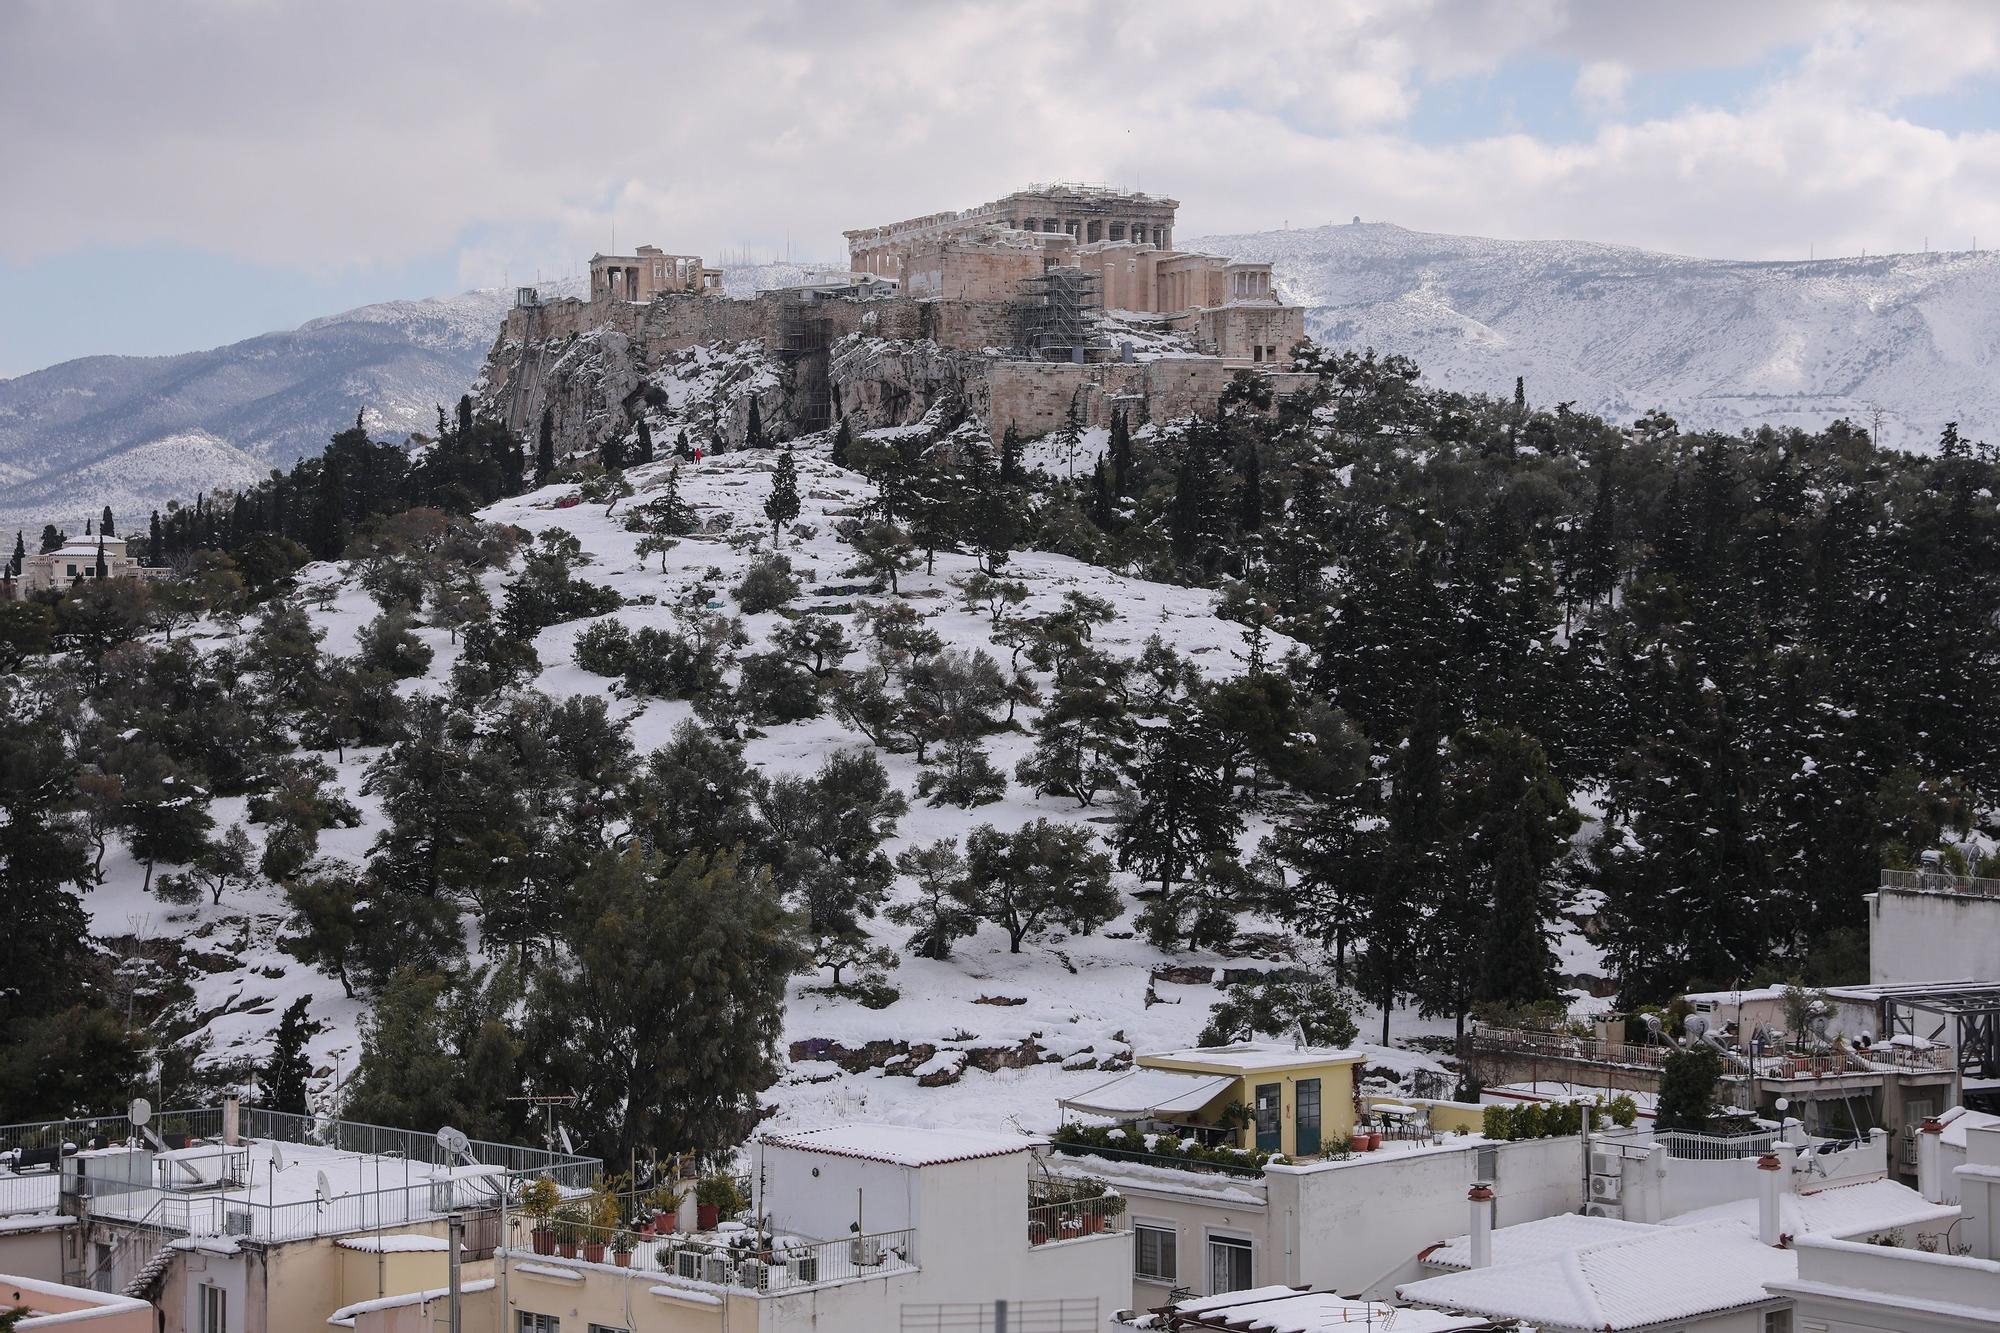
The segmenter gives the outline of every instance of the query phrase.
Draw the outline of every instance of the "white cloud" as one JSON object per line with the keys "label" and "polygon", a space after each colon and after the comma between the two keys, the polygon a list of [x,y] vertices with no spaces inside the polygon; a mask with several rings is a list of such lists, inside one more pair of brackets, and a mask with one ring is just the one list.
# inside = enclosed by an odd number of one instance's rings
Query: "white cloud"
{"label": "white cloud", "polygon": [[[1579,236],[1709,255],[1773,256],[1912,246],[1945,227],[2000,237],[2000,141],[1991,133],[1943,134],[1900,118],[1897,107],[1915,94],[1979,77],[2000,65],[2000,7],[1705,3],[1629,7],[1547,0],[1349,0],[1084,6],[760,3],[461,6],[358,0],[338,6],[129,6],[44,0],[0,9],[0,258],[60,263],[94,246],[184,246],[324,272],[455,251],[468,282],[571,269],[611,238],[718,256],[738,248],[837,257],[841,228],[977,202],[1028,181],[1067,178],[1136,185],[1183,199],[1183,235],[1366,215],[1431,229],[1520,236]],[[1578,102],[1612,112],[1632,79],[1667,67],[1746,66],[1784,55],[1788,70],[1733,111],[1694,107],[1640,124],[1608,123],[1582,144],[1493,132],[1442,145],[1412,140],[1405,126],[1438,80],[1493,73],[1519,57],[1572,65]]]}
{"label": "white cloud", "polygon": [[1625,96],[1632,77],[1632,70],[1621,62],[1609,60],[1596,60],[1583,64],[1573,84],[1573,95],[1576,101],[1588,111],[1599,115],[1615,113],[1623,109]]}

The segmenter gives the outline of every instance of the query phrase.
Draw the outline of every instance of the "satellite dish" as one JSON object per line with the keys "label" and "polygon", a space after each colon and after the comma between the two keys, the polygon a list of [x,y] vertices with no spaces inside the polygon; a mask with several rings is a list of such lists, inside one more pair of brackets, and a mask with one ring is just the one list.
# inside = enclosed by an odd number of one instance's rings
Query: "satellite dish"
{"label": "satellite dish", "polygon": [[1683,1025],[1684,1034],[1691,1040],[1698,1041],[1705,1036],[1709,1029],[1709,1020],[1704,1016],[1697,1013],[1691,1013],[1684,1018]]}
{"label": "satellite dish", "polygon": [[129,1104],[128,1119],[135,1128],[143,1128],[149,1123],[152,1115],[151,1103],[143,1097],[135,1097]]}
{"label": "satellite dish", "polygon": [[333,1192],[326,1174],[323,1170],[317,1173],[316,1188],[316,1199],[322,1207],[329,1204],[333,1201]]}
{"label": "satellite dish", "polygon": [[574,1155],[574,1146],[565,1126],[558,1125],[557,1128],[560,1141],[565,1155]]}
{"label": "satellite dish", "polygon": [[271,1159],[274,1172],[281,1172],[286,1169],[286,1164],[280,1143],[274,1142],[271,1145]]}
{"label": "satellite dish", "polygon": [[1657,1014],[1647,1012],[1640,1015],[1642,1023],[1649,1036],[1657,1037],[1661,1030],[1661,1020]]}
{"label": "satellite dish", "polygon": [[435,1138],[438,1145],[445,1153],[453,1157],[464,1157],[470,1150],[470,1140],[463,1132],[451,1126],[447,1125],[440,1128],[436,1133]]}

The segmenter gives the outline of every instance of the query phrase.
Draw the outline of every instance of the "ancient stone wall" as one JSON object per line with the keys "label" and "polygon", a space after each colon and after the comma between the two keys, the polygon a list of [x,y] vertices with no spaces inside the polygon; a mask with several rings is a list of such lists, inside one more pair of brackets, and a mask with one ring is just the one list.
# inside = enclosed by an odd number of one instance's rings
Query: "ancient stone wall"
{"label": "ancient stone wall", "polygon": [[[1107,426],[1115,409],[1125,407],[1130,424],[1161,423],[1213,410],[1220,395],[1240,367],[1204,358],[1085,365],[996,361],[988,367],[988,422],[996,441],[1011,426],[1027,437],[1059,429],[1066,421],[1074,403],[1082,427]],[[1267,376],[1277,398],[1310,386],[1314,376],[1288,372]]]}

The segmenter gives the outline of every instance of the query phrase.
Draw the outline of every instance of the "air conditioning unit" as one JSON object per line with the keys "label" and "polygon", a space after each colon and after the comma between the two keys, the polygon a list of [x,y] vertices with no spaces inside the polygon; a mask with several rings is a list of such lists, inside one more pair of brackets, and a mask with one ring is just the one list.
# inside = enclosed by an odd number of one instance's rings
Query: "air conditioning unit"
{"label": "air conditioning unit", "polygon": [[793,1255],[789,1261],[789,1266],[794,1280],[800,1284],[810,1284],[819,1281],[819,1255],[815,1252],[807,1252]]}
{"label": "air conditioning unit", "polygon": [[248,1236],[253,1234],[252,1214],[247,1210],[225,1210],[224,1225],[224,1235]]}
{"label": "air conditioning unit", "polygon": [[1590,1183],[1590,1197],[1593,1202],[1606,1203],[1617,1203],[1622,1195],[1622,1177],[1617,1175],[1607,1175],[1593,1174]]}
{"label": "air conditioning unit", "polygon": [[709,1254],[701,1257],[701,1273],[700,1280],[715,1285],[727,1285],[730,1281],[732,1265],[726,1256]]}
{"label": "air conditioning unit", "polygon": [[1622,1174],[1623,1162],[1621,1155],[1614,1152],[1599,1152],[1593,1151],[1590,1158],[1590,1170],[1595,1175],[1615,1176]]}
{"label": "air conditioning unit", "polygon": [[1587,1216],[1617,1219],[1623,1220],[1624,1215],[1622,1205],[1601,1203],[1593,1203],[1586,1205],[1584,1212]]}
{"label": "air conditioning unit", "polygon": [[749,1289],[759,1291],[769,1290],[771,1268],[757,1259],[748,1259],[739,1265],[736,1274],[737,1284]]}
{"label": "air conditioning unit", "polygon": [[881,1265],[883,1257],[880,1237],[858,1237],[850,1242],[850,1260],[856,1267],[871,1267]]}
{"label": "air conditioning unit", "polygon": [[694,1250],[684,1249],[673,1252],[673,1269],[675,1276],[688,1280],[700,1280],[700,1262],[703,1256]]}

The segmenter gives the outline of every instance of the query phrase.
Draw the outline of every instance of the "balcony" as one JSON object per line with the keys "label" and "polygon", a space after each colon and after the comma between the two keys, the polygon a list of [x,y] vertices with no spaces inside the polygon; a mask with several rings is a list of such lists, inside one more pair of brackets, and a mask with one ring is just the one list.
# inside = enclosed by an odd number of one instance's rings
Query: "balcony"
{"label": "balcony", "polygon": [[1884,869],[1880,873],[1879,888],[1905,891],[1945,893],[1982,897],[2000,898],[2000,879],[1956,875],[1941,869],[1910,871]]}
{"label": "balcony", "polygon": [[917,1232],[913,1229],[857,1235],[838,1240],[821,1240],[727,1223],[712,1232],[664,1234],[551,1220],[546,1225],[518,1215],[509,1216],[506,1254],[515,1271],[544,1276],[584,1276],[586,1271],[604,1271],[658,1281],[662,1286],[712,1292],[720,1289],[772,1296],[917,1270]]}

